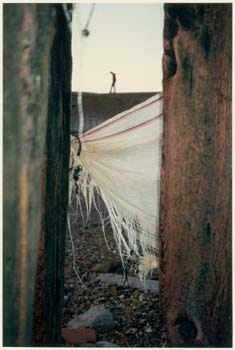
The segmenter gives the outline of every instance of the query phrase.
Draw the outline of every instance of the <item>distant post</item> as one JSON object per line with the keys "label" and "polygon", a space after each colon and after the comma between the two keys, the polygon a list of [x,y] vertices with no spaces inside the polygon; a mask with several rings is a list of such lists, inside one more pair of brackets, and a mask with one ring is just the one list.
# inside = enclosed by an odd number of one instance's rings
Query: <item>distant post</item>
{"label": "distant post", "polygon": [[163,152],[160,234],[161,242],[161,271],[160,275],[163,310],[170,345],[175,347],[188,346],[232,346],[232,285],[231,244],[232,232],[231,219],[232,215],[231,206],[231,159],[232,143],[231,134],[232,24],[232,4],[165,4],[164,34],[163,85],[164,107],[164,129]]}

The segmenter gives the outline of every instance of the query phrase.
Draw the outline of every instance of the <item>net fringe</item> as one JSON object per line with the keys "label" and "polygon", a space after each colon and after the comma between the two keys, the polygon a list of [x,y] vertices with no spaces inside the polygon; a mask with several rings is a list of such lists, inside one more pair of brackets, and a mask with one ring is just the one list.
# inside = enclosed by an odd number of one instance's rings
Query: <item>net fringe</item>
{"label": "net fringe", "polygon": [[[105,192],[99,187],[91,177],[88,171],[84,166],[72,147],[71,148],[71,167],[74,168],[80,164],[82,168],[77,185],[77,190],[75,191],[74,181],[71,173],[70,180],[69,201],[71,206],[72,194],[76,192],[77,209],[80,211],[84,228],[87,224],[91,213],[92,205],[94,206],[99,216],[105,242],[108,249],[110,250],[105,232],[107,223],[111,225],[112,230],[121,260],[124,269],[125,269],[129,260],[133,258],[138,261],[138,274],[143,283],[147,277],[152,274],[153,270],[158,267],[157,247],[156,233],[150,231],[139,222],[137,217],[128,216],[127,212],[122,210],[119,206],[106,196]],[[100,206],[100,197],[103,202],[107,211],[108,215],[105,216]],[[82,207],[81,200],[81,196],[83,197],[85,205],[85,213]],[[156,241],[153,245],[154,240]]]}
{"label": "net fringe", "polygon": [[[73,191],[77,195],[76,207],[80,209],[84,227],[87,225],[93,204],[99,216],[106,244],[109,249],[105,231],[108,223],[110,224],[123,266],[124,272],[130,261],[138,263],[139,276],[143,281],[158,265],[158,241],[157,237],[159,226],[160,171],[161,165],[161,152],[163,124],[162,111],[162,95],[158,94],[126,111],[120,113],[81,135],[79,139],[75,138],[71,140],[70,188],[69,193],[71,203]],[[103,214],[100,204],[102,200],[107,212]],[[73,176],[80,165],[82,169],[78,175]],[[82,144],[82,150],[78,147]]]}

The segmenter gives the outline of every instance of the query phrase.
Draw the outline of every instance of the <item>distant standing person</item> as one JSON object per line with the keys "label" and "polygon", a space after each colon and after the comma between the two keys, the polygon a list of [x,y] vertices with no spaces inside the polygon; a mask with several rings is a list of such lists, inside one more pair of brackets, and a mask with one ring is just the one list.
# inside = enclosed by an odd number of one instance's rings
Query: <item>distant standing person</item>
{"label": "distant standing person", "polygon": [[116,74],[112,72],[110,72],[112,75],[112,83],[110,91],[111,94],[113,90],[113,93],[116,93],[116,84],[115,86],[116,82]]}

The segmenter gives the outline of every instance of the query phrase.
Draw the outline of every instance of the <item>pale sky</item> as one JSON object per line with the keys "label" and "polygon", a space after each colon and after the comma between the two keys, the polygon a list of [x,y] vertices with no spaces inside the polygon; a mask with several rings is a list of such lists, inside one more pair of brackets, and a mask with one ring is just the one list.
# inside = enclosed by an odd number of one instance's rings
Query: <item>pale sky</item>
{"label": "pale sky", "polygon": [[100,4],[96,3],[93,15],[89,26],[90,34],[88,37],[79,37],[78,32],[84,28],[92,4],[79,4],[77,13],[74,14],[73,32],[73,40],[72,44],[73,50],[73,72],[72,87],[73,91],[81,91],[103,93],[108,93],[111,85],[111,76],[110,71],[116,72],[117,77],[117,92],[127,92],[162,91],[162,66],[163,44],[163,4],[113,4]]}

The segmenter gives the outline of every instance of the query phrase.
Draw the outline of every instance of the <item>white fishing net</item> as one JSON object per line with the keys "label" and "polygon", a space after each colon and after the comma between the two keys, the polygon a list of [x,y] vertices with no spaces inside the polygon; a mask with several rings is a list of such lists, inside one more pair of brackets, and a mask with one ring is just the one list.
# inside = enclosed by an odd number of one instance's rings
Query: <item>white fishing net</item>
{"label": "white fishing net", "polygon": [[[139,256],[141,264],[139,271],[144,278],[152,268],[157,267],[159,216],[160,180],[163,122],[162,111],[162,96],[158,94],[126,111],[121,113],[90,130],[80,136],[81,150],[80,155],[77,156],[80,144],[75,137],[72,142],[72,168],[75,169],[79,165],[83,166],[76,184],[78,196],[84,195],[86,210],[85,217],[90,214],[92,202],[100,214],[101,223],[104,227],[105,220],[99,208],[97,194],[101,197],[108,211],[108,216],[122,260],[132,255]],[[74,183],[71,174],[71,181],[70,194]]]}

